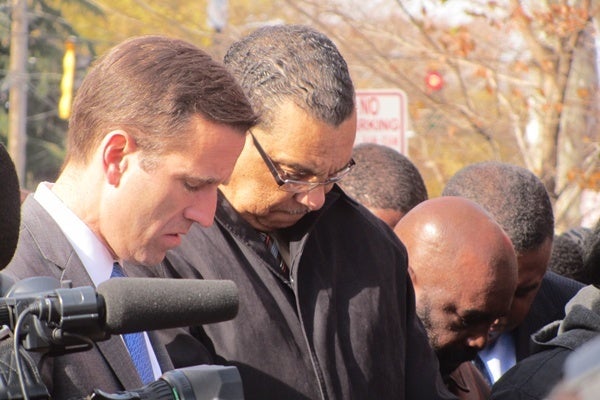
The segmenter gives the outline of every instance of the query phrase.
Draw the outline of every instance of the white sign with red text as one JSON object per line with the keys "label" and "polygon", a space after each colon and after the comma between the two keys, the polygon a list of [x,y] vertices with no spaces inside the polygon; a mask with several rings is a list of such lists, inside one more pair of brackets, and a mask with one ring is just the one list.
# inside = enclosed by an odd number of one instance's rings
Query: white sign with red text
{"label": "white sign with red text", "polygon": [[385,145],[393,148],[403,154],[407,155],[407,98],[405,92],[399,89],[376,89],[372,90],[357,90],[356,94],[357,116],[357,130],[355,144],[367,142]]}

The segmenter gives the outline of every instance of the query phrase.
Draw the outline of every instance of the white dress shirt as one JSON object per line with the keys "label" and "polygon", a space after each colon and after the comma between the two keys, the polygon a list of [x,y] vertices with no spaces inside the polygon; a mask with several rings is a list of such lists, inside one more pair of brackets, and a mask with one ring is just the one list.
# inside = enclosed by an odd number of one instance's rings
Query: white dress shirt
{"label": "white dress shirt", "polygon": [[[34,194],[35,199],[50,215],[55,221],[65,235],[83,264],[87,273],[96,287],[101,283],[109,279],[113,268],[113,263],[120,260],[114,260],[109,251],[85,223],[77,216],[51,191],[52,184],[47,182],[42,182],[38,186]],[[161,371],[157,359],[146,332],[143,332],[150,359],[155,380],[161,376]]]}
{"label": "white dress shirt", "polygon": [[504,332],[493,343],[489,343],[486,347],[478,352],[478,355],[486,366],[489,378],[491,378],[493,384],[509,369],[516,364],[516,349],[513,335],[509,332]]}

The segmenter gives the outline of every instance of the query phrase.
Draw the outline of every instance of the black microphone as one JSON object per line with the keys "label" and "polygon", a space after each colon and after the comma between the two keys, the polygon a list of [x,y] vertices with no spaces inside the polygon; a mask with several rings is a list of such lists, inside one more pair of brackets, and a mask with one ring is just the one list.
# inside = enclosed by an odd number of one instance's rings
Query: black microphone
{"label": "black microphone", "polygon": [[19,235],[20,215],[20,188],[15,166],[4,146],[0,143],[0,270],[4,268],[9,263],[13,256],[17,245]]}
{"label": "black microphone", "polygon": [[157,278],[113,278],[99,285],[97,291],[105,303],[105,329],[107,333],[118,334],[129,333],[148,330],[154,330],[213,323],[233,319],[237,314],[239,303],[237,287],[233,281],[223,280],[175,279]]}
{"label": "black microphone", "polygon": [[49,351],[54,355],[80,350],[81,336],[96,341],[105,340],[111,335],[205,324],[229,320],[237,314],[239,303],[237,288],[234,282],[226,280],[175,279],[155,278],[113,278],[99,285],[97,290],[89,286],[62,289],[56,279],[48,277],[32,277],[16,282],[6,298],[0,298],[0,325],[7,325],[13,329],[18,318],[24,313],[35,315],[23,340],[23,348],[32,351]]}

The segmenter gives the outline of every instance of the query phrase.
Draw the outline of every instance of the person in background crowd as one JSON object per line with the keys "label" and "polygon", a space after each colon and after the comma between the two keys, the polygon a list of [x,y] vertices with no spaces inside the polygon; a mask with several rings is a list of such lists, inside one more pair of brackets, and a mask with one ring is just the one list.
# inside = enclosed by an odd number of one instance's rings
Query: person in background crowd
{"label": "person in background crowd", "polygon": [[471,362],[486,344],[489,330],[494,321],[508,313],[517,282],[517,259],[510,239],[490,215],[474,202],[461,197],[442,197],[422,202],[411,210],[399,221],[394,230],[407,248],[409,264],[409,273],[415,289],[417,314],[426,328],[430,344],[437,354],[442,375],[449,389],[461,399],[470,400],[488,400],[491,388]]}
{"label": "person in background crowd", "polygon": [[553,243],[552,251],[549,263],[549,270],[558,274],[585,284],[591,284],[591,279],[586,272],[584,261],[584,243],[591,230],[583,227],[570,229],[559,235],[555,236]]}
{"label": "person in background crowd", "polygon": [[[520,361],[505,373],[499,381],[493,386],[492,399],[499,400],[544,400],[554,387],[562,381],[567,358],[584,345],[600,337],[600,289],[594,285],[589,285],[580,290],[565,308],[566,316],[562,321],[556,321],[548,325],[539,331],[532,337],[534,345],[532,355]],[[580,357],[579,361],[582,365],[570,366],[580,369],[590,365]],[[564,378],[569,379],[575,373],[571,372]],[[598,357],[594,362],[598,367]]]}
{"label": "person in background crowd", "polygon": [[600,391],[600,336],[597,337],[583,344],[566,357],[563,367],[563,375],[559,383],[550,393],[547,397],[548,400],[596,400]]}
{"label": "person in background crowd", "polygon": [[[16,279],[47,275],[74,286],[96,286],[121,270],[123,262],[145,265],[159,265],[168,250],[177,246],[192,224],[207,226],[213,223],[218,185],[228,180],[245,141],[245,133],[256,122],[256,116],[241,88],[224,66],[190,43],[160,36],[142,36],[123,41],[98,60],[82,82],[74,100],[67,138],[67,155],[62,171],[54,184],[43,182],[23,203],[19,243],[14,257],[4,272]],[[108,340],[94,343],[90,350],[53,357],[40,357],[38,366],[51,397],[57,399],[82,398],[98,388],[108,393],[138,388],[173,367],[164,347],[151,332],[131,336],[140,340],[136,347],[146,358],[136,365],[128,353],[130,336],[113,336]],[[179,351],[192,352],[196,350],[187,347]]]}
{"label": "person in background crowd", "polygon": [[303,25],[278,25],[260,28],[232,45],[225,56],[225,64],[241,84],[259,117],[258,125],[251,129],[230,180],[221,186],[215,225],[207,229],[194,225],[178,250],[169,252],[165,264],[167,276],[230,279],[237,284],[241,301],[238,316],[234,320],[203,326],[199,336],[213,349],[216,359],[237,366],[241,374],[246,399],[431,399],[452,398],[443,385],[435,355],[429,346],[425,331],[415,312],[414,293],[407,271],[406,251],[391,229],[357,202],[347,196],[337,185],[353,168],[352,150],[356,131],[355,92],[346,63],[332,41],[320,32]]}
{"label": "person in background crowd", "polygon": [[457,172],[446,184],[442,192],[442,196],[462,196],[478,203],[492,215],[508,234],[516,251],[518,263],[518,282],[510,312],[495,325],[490,342],[478,355],[475,362],[491,383],[497,382],[500,376],[517,362],[530,354],[530,336],[548,323],[564,318],[564,306],[577,292],[584,285],[573,280],[566,278],[547,270],[554,236],[554,216],[549,196],[542,182],[530,171],[524,168],[506,163],[493,161],[486,161],[467,166]]}
{"label": "person in background crowd", "polygon": [[[600,285],[600,270],[598,262],[600,237],[600,221],[592,229],[578,228],[574,240],[582,239],[583,267],[580,272],[589,286],[579,292],[567,306],[567,314],[564,320],[548,326],[534,336],[534,340],[536,353],[521,362],[506,374],[506,381],[500,381],[496,390],[496,396],[500,398],[512,393],[519,395],[532,393],[533,398],[544,396],[558,380],[558,383],[546,397],[550,400],[590,400],[598,398],[600,364],[598,363],[600,350],[600,307],[600,297],[597,289]],[[540,372],[531,371],[531,364],[540,362],[544,367]],[[527,382],[524,378],[531,378],[531,382]],[[519,379],[518,374],[524,375]]]}
{"label": "person in background crowd", "polygon": [[355,145],[352,156],[357,164],[350,175],[338,184],[349,195],[365,206],[373,213],[393,228],[402,217],[416,205],[428,199],[428,194],[423,178],[414,164],[405,156],[393,149],[383,145],[371,143],[364,143]]}
{"label": "person in background crowd", "polygon": [[590,283],[595,282],[600,282],[600,268],[598,267],[600,264],[600,221],[598,221],[585,238],[583,242],[583,272],[589,281]]}

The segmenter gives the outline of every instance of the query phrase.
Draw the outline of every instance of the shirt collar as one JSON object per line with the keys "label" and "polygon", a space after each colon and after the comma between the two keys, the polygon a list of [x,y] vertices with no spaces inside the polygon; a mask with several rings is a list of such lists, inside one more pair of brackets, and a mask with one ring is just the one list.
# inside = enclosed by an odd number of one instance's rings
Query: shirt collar
{"label": "shirt collar", "polygon": [[113,258],[108,250],[100,240],[84,222],[58,198],[52,190],[53,183],[43,182],[38,185],[34,195],[35,199],[48,213],[54,220],[65,235],[83,264],[87,272],[95,286],[109,279],[112,270],[113,262]]}

